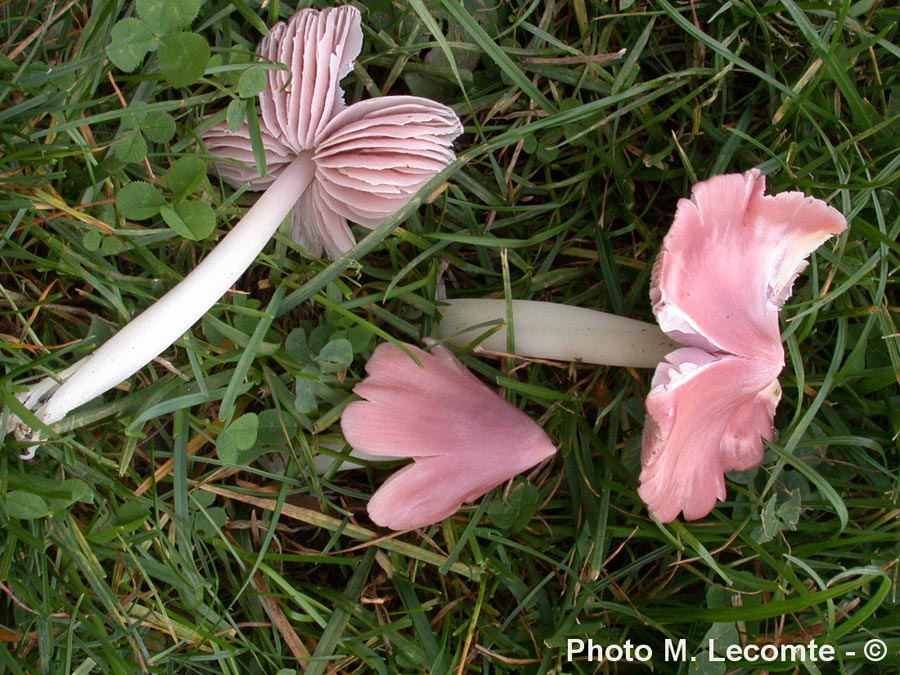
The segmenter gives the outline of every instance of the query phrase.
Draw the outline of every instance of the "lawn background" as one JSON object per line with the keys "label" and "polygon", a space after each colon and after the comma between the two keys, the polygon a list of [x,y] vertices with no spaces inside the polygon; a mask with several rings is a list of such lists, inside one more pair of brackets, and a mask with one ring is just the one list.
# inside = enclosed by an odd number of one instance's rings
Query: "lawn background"
{"label": "lawn background", "polygon": [[[82,2],[32,1],[0,5],[0,224],[3,228],[0,304],[4,452],[0,456],[0,673],[465,673],[757,672],[753,664],[711,662],[705,645],[807,643],[834,644],[840,662],[766,665],[777,672],[895,672],[900,664],[898,453],[900,405],[896,283],[900,161],[900,12],[887,2],[656,2],[420,0],[362,2],[365,47],[345,85],[348,100],[411,92],[454,106],[466,126],[457,161],[408,207],[336,263],[313,259],[280,234],[230,293],[187,335],[121,388],[71,414],[30,463],[5,428],[18,391],[88,352],[187,273],[254,199],[195,171],[201,132],[216,120],[254,110],[251,54],[266,27],[297,9],[283,2],[156,0]],[[651,372],[463,356],[470,367],[543,425],[560,449],[558,456],[437,526],[394,536],[371,525],[364,504],[390,469],[315,474],[312,458],[345,453],[337,422],[372,348],[386,337],[415,342],[432,333],[443,286],[450,297],[541,298],[650,320],[649,272],[677,202],[698,179],[755,166],[769,175],[769,191],[801,190],[841,209],[852,228],[814,254],[782,316],[787,358],[777,435],[760,469],[731,477],[727,501],[701,522],[657,525],[636,495],[643,406]],[[153,182],[170,205],[199,202],[215,210],[216,231],[197,243],[181,236],[160,217],[126,218],[116,196],[131,181]],[[567,662],[566,640],[589,637],[602,645],[647,644],[655,650],[653,664]],[[108,62],[109,46],[160,8],[145,55],[126,49],[130,73]],[[212,54],[202,73],[191,73],[191,59],[172,60],[173,46],[204,57],[199,39]],[[684,639],[694,662],[663,661],[666,640]],[[879,665],[866,662],[861,647],[871,638],[883,639],[890,653]]]}

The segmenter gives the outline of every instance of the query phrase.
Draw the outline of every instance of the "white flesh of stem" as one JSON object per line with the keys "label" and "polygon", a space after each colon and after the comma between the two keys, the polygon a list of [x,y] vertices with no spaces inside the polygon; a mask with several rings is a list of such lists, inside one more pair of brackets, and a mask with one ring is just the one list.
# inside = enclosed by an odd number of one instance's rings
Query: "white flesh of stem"
{"label": "white flesh of stem", "polygon": [[[678,347],[656,325],[589,309],[541,301],[513,300],[511,304],[511,321],[516,355],[534,358],[628,367],[655,368],[667,354]],[[507,301],[498,299],[447,299],[448,306],[439,307],[442,317],[438,330],[442,339],[459,348],[475,341],[485,349],[503,353],[507,351]],[[501,328],[482,341],[480,337],[502,324]]]}
{"label": "white flesh of stem", "polygon": [[172,344],[195,324],[228,290],[249,266],[271,238],[313,179],[315,168],[311,159],[302,154],[283,170],[273,183],[207,257],[177,285],[100,347],[72,373],[37,412],[37,416],[48,425],[59,421],[71,410],[112,388],[139,370]]}

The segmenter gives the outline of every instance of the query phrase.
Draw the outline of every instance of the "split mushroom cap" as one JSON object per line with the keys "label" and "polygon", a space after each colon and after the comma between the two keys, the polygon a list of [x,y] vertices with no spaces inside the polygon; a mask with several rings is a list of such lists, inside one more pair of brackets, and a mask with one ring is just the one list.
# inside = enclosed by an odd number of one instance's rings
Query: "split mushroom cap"
{"label": "split mushroom cap", "polygon": [[774,415],[781,392],[777,379],[784,365],[778,312],[792,291],[793,282],[806,266],[808,255],[833,235],[846,229],[846,220],[836,209],[796,191],[765,196],[765,178],[755,169],[742,174],[720,176],[695,185],[691,200],[682,199],[653,271],[651,297],[659,328],[582,308],[519,300],[452,300],[443,310],[438,332],[444,340],[462,347],[473,341],[490,350],[506,352],[507,326],[513,331],[515,353],[522,356],[635,367],[657,367],[646,403],[647,417],[643,439],[640,496],[659,520],[669,522],[683,512],[686,519],[704,518],[726,495],[724,473],[756,467],[763,458],[763,441],[774,441]]}
{"label": "split mushroom cap", "polygon": [[651,295],[654,311],[662,330],[683,347],[671,352],[656,370],[646,403],[648,415],[644,433],[640,495],[659,521],[669,522],[683,512],[688,521],[706,516],[726,496],[724,472],[756,467],[763,458],[763,440],[774,440],[773,417],[781,394],[777,379],[784,365],[778,313],[792,291],[793,282],[806,266],[809,254],[833,235],[846,229],[846,220],[836,209],[796,191],[765,196],[765,179],[756,168],[743,174],[720,175],[694,186],[690,200],[680,199],[673,223],[654,268]]}
{"label": "split mushroom cap", "polygon": [[424,527],[450,517],[465,502],[475,500],[502,483],[553,455],[557,450],[540,426],[473,375],[446,347],[435,345],[430,353],[408,344],[402,348],[385,342],[376,349],[366,366],[368,377],[355,386],[354,392],[366,400],[350,403],[342,413],[341,426],[346,439],[355,451],[382,457],[408,457],[416,460],[390,477],[376,492],[368,504],[369,515],[376,524],[398,530]]}
{"label": "split mushroom cap", "polygon": [[260,43],[260,57],[286,65],[290,70],[269,70],[269,87],[260,97],[260,130],[269,173],[262,177],[254,165],[250,131],[246,124],[233,133],[224,124],[213,127],[203,138],[209,153],[218,159],[213,166],[226,183],[256,190],[266,189],[278,173],[298,156],[310,156],[316,168],[314,183],[298,197],[292,213],[292,237],[315,255],[341,256],[355,244],[348,220],[373,229],[394,215],[431,179],[455,159],[451,143],[463,130],[457,115],[446,106],[424,98],[409,96],[378,97],[346,106],[338,80],[348,73],[362,43],[359,11],[349,5],[321,11],[303,10],[273,31]]}

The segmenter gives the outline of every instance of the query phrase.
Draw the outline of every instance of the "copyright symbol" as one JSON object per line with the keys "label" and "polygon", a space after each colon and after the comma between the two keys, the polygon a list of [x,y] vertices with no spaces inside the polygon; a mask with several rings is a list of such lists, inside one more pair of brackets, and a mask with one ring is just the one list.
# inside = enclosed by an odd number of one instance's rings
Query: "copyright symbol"
{"label": "copyright symbol", "polygon": [[876,638],[867,641],[864,646],[863,651],[865,656],[869,661],[878,662],[884,659],[887,654],[887,647],[884,641]]}

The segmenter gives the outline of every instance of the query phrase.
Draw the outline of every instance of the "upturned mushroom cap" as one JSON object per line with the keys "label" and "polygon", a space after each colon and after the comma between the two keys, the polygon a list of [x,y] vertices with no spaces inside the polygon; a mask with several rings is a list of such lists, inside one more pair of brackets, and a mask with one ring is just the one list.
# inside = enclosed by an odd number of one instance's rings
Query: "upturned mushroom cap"
{"label": "upturned mushroom cap", "polygon": [[384,343],[376,349],[366,366],[368,375],[353,391],[365,399],[346,406],[340,423],[347,442],[355,449],[370,455],[413,458],[414,463],[399,470],[376,491],[368,505],[369,515],[376,524],[398,530],[423,527],[440,521],[456,512],[463,503],[477,499],[490,490],[553,455],[556,449],[541,428],[524,413],[507,402],[474,376],[446,347],[435,346],[430,353],[406,344],[407,353],[393,344]]}
{"label": "upturned mushroom cap", "polygon": [[796,192],[765,196],[765,178],[755,169],[746,173],[719,176],[695,185],[690,200],[681,199],[654,270],[651,294],[655,314],[663,331],[686,348],[675,350],[657,368],[646,403],[648,416],[644,431],[640,496],[662,522],[672,521],[682,511],[687,520],[705,517],[725,495],[724,472],[754,468],[763,458],[763,440],[774,440],[773,416],[781,394],[777,379],[785,363],[777,312],[791,293],[793,281],[806,265],[806,257],[827,239],[847,228],[843,215],[825,203]]}
{"label": "upturned mushroom cap", "polygon": [[214,163],[215,172],[229,184],[238,187],[248,184],[251,190],[265,190],[281,169],[300,153],[311,148],[316,136],[335,115],[346,107],[340,80],[348,74],[361,49],[363,37],[359,10],[349,5],[320,10],[304,9],[297,12],[286,22],[278,22],[260,43],[257,51],[263,61],[285,66],[267,70],[267,86],[259,96],[261,136],[266,153],[266,175],[261,175],[255,164],[249,129],[246,124],[236,131],[230,131],[225,124],[216,125],[202,136],[209,154],[222,159]]}
{"label": "upturned mushroom cap", "polygon": [[236,187],[247,185],[254,190],[266,189],[280,170],[299,155],[307,152],[316,164],[315,180],[298,201],[292,216],[292,238],[316,255],[340,256],[355,244],[348,220],[369,228],[377,227],[408,203],[418,190],[455,159],[451,143],[464,130],[456,114],[447,107],[427,99],[409,96],[381,97],[345,106],[339,80],[348,73],[360,49],[362,37],[359,11],[344,5],[323,11],[302,10],[287,23],[278,24],[259,46],[262,58],[287,65],[288,70],[269,70],[267,88],[260,96],[260,126],[268,173],[262,177],[255,166],[248,125],[231,133],[224,124],[215,126],[203,136],[209,154],[220,159],[213,166],[222,179]]}

